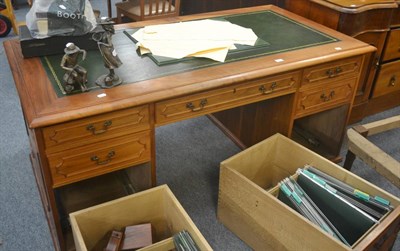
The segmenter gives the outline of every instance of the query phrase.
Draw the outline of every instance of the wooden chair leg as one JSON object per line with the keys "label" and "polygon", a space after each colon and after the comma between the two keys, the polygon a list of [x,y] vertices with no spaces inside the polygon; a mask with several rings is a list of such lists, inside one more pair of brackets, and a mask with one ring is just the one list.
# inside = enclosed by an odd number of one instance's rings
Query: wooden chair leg
{"label": "wooden chair leg", "polygon": [[[352,152],[349,149],[346,155],[346,158],[343,166],[345,169],[350,171],[353,163],[356,157],[356,155]],[[365,128],[365,127],[361,125],[357,125],[352,128],[353,129],[358,133],[363,136],[366,137],[368,136],[369,130]]]}
{"label": "wooden chair leg", "polygon": [[353,163],[356,157],[356,155],[352,152],[349,150],[348,149],[346,156],[345,161],[343,166],[345,169],[350,171]]}

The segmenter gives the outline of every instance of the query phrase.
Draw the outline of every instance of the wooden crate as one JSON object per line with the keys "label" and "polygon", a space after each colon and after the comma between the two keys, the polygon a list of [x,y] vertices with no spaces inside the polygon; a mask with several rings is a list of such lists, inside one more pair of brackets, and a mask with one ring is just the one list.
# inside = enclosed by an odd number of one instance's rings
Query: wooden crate
{"label": "wooden crate", "polygon": [[[367,249],[382,250],[390,249],[400,228],[400,199],[388,193],[337,165],[283,136],[279,134],[275,135],[247,149],[221,163],[218,205],[218,219],[233,232],[255,250],[363,250]],[[378,195],[389,200],[395,209],[385,216],[380,223],[370,229],[350,248],[328,235],[288,206],[277,199],[278,189],[277,183],[284,178],[294,175],[297,169],[302,167],[307,163],[334,177],[360,190],[373,195]]]}
{"label": "wooden crate", "polygon": [[163,185],[115,200],[75,212],[70,214],[70,218],[76,250],[81,251],[92,250],[99,241],[110,231],[114,229],[120,229],[125,226],[146,223],[151,223],[154,231],[155,244],[139,250],[170,250],[174,248],[172,236],[177,233],[183,230],[187,230],[201,250],[212,250],[212,249],[173,194],[167,185]]}

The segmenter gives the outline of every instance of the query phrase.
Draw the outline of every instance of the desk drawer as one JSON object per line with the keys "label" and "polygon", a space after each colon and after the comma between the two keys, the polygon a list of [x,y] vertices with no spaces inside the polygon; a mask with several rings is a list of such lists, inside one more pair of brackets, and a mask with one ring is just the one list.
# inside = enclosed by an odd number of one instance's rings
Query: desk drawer
{"label": "desk drawer", "polygon": [[360,70],[362,61],[362,57],[355,57],[342,60],[328,63],[305,69],[304,72],[302,82],[302,86],[306,86],[318,84],[323,84],[327,82],[331,82],[333,79],[336,80],[353,77],[357,76]]}
{"label": "desk drawer", "polygon": [[138,107],[122,110],[91,117],[57,125],[44,128],[43,132],[46,149],[47,154],[53,153],[82,146],[88,144],[98,142],[128,134],[149,129],[149,109],[147,105]]}
{"label": "desk drawer", "polygon": [[206,92],[174,99],[164,101],[156,104],[156,124],[164,124],[183,119],[227,109],[242,105],[251,103],[288,93],[295,92],[297,86],[300,78],[300,72],[291,72],[291,73],[260,79],[226,88]]}
{"label": "desk drawer", "polygon": [[81,180],[99,175],[145,162],[150,160],[151,147],[150,142],[150,135],[148,131],[138,133],[117,138],[89,145],[74,149],[67,150],[59,153],[52,154],[47,156],[53,180],[53,187],[57,187]]}
{"label": "desk drawer", "polygon": [[400,29],[394,29],[392,30],[391,30],[387,39],[387,42],[385,51],[383,57],[382,61],[386,61],[398,58],[400,58]]}
{"label": "desk drawer", "polygon": [[397,9],[393,11],[391,22],[391,26],[393,27],[397,27],[400,26],[400,5],[399,1],[397,1],[399,6],[398,7]]}
{"label": "desk drawer", "polygon": [[327,109],[332,108],[340,104],[343,104],[351,101],[352,96],[356,82],[355,78],[349,79],[336,84],[331,84],[321,88],[317,88],[304,90],[300,90],[297,103],[296,116],[297,117],[323,110]]}
{"label": "desk drawer", "polygon": [[400,89],[400,60],[393,62],[382,65],[380,70],[378,74],[373,93],[373,98],[387,94],[392,92],[399,91]]}

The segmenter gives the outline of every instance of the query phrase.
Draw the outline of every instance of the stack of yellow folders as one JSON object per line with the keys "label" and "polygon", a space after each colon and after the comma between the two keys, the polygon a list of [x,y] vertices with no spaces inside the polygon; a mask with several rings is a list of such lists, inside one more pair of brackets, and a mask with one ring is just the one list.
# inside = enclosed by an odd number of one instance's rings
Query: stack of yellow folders
{"label": "stack of yellow folders", "polygon": [[348,185],[341,181],[334,178],[311,166],[307,165],[303,168],[297,170],[297,180],[292,177],[286,178],[279,183],[280,187],[278,198],[283,202],[320,227],[331,236],[341,241],[346,245],[351,246],[374,225],[379,223],[379,221],[382,217],[393,209],[388,200],[377,196],[373,197]]}
{"label": "stack of yellow folders", "polygon": [[251,29],[242,27],[227,21],[223,21],[206,19],[202,20],[167,24],[147,26],[136,31],[132,36],[137,42],[137,46],[140,50],[141,54],[152,53],[153,55],[177,59],[188,57],[206,57],[217,61],[224,62],[228,52],[231,49],[236,49],[235,44],[240,44],[254,46],[257,39],[257,35]]}

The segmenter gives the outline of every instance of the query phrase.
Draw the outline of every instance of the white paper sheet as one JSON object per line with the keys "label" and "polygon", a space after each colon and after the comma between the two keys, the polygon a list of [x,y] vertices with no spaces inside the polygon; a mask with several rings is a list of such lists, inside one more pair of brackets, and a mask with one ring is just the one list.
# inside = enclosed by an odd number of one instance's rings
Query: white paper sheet
{"label": "white paper sheet", "polygon": [[191,56],[200,57],[206,57],[217,61],[224,62],[229,49],[235,48],[234,44],[243,44],[253,46],[257,39],[256,34],[250,29],[239,26],[226,21],[207,20],[194,21],[159,25],[147,26],[139,30],[132,35],[134,39],[138,41],[137,45],[142,53],[150,52],[155,55],[179,59],[185,57]]}

